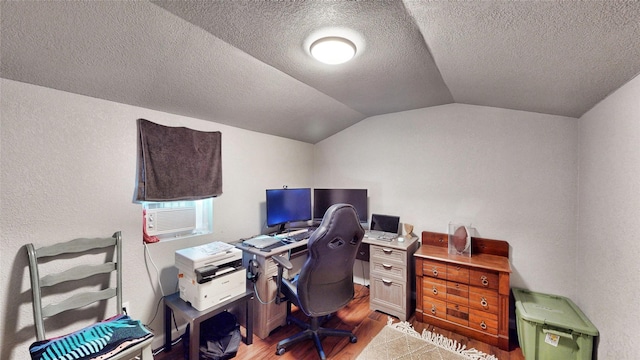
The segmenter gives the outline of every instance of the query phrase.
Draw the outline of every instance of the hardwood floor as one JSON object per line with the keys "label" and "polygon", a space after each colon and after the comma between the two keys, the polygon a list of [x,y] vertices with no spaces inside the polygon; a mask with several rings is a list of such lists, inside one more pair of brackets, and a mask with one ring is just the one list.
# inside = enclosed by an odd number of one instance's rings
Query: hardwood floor
{"label": "hardwood floor", "polygon": [[[349,305],[342,309],[331,318],[324,326],[352,330],[358,338],[357,343],[353,344],[349,342],[348,338],[340,338],[326,337],[322,342],[328,358],[339,360],[355,359],[368,343],[386,324],[389,316],[382,313],[369,311],[369,288],[356,284],[356,295]],[[241,343],[235,359],[242,360],[257,359],[278,360],[319,359],[312,341],[302,342],[291,347],[281,356],[275,354],[276,344],[281,340],[299,332],[297,325],[291,324],[275,329],[266,339],[261,339],[256,336],[253,337],[253,344],[249,346]],[[424,329],[442,334],[447,337],[467,346],[495,356],[501,360],[523,360],[524,358],[520,349],[517,344],[516,334],[511,335],[512,343],[509,351],[503,351],[498,348],[424,323],[416,322],[414,317],[410,321],[416,331],[420,332]],[[183,360],[183,344],[179,343],[173,347],[171,352],[161,352],[153,357],[157,360]],[[395,317],[393,321],[399,321]],[[300,318],[305,318],[301,314]],[[243,335],[245,330],[242,328]]]}

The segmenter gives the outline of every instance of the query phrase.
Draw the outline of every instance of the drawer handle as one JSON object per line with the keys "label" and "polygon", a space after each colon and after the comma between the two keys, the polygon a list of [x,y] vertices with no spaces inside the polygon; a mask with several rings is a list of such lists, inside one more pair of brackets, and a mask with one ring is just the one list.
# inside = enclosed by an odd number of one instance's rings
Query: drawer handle
{"label": "drawer handle", "polygon": [[436,309],[435,305],[432,305],[431,310],[431,312],[434,316],[436,313]]}
{"label": "drawer handle", "polygon": [[436,287],[434,286],[432,291],[434,295],[437,295],[438,293],[438,291]]}
{"label": "drawer handle", "polygon": [[488,286],[489,284],[489,282],[486,276],[481,276],[481,281],[483,286]]}
{"label": "drawer handle", "polygon": [[433,275],[436,277],[438,276],[438,273],[437,268],[433,267],[432,270]]}
{"label": "drawer handle", "polygon": [[392,265],[387,264],[383,263],[382,266],[387,270],[388,270],[392,269]]}
{"label": "drawer handle", "polygon": [[458,310],[459,310],[459,305],[457,304],[455,304],[455,309]]}
{"label": "drawer handle", "polygon": [[487,326],[485,322],[483,321],[481,321],[480,326],[483,330],[486,330],[487,328]]}
{"label": "drawer handle", "polygon": [[390,285],[394,283],[393,282],[389,280],[383,279],[382,278],[382,282],[386,285]]}
{"label": "drawer handle", "polygon": [[391,249],[383,248],[382,251],[386,254],[390,254],[394,251]]}
{"label": "drawer handle", "polygon": [[488,303],[486,299],[487,298],[482,297],[481,301],[480,302],[481,306],[485,308],[488,307]]}

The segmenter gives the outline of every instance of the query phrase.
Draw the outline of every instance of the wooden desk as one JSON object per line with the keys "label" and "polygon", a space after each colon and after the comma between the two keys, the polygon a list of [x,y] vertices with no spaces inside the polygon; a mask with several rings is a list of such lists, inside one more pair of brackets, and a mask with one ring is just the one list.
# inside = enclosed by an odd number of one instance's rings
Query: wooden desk
{"label": "wooden desk", "polygon": [[[415,307],[411,294],[415,289],[414,283],[412,255],[419,246],[418,238],[408,238],[403,242],[372,239],[364,238],[360,251],[366,251],[362,258],[369,262],[369,247],[373,250],[376,267],[372,269],[371,296],[370,304],[372,310],[379,310],[404,320],[410,317]],[[273,256],[286,256],[292,263],[294,268],[291,272],[285,271],[284,276],[290,278],[299,272],[307,256],[307,247],[308,239],[297,242],[275,246],[269,251],[264,251],[237,243],[237,247],[243,250],[243,265],[249,270],[249,264],[253,259],[258,264],[257,269],[259,275],[256,281],[247,280],[247,288],[254,291],[258,300],[254,314],[254,332],[259,338],[263,339],[269,336],[270,332],[278,327],[286,324],[286,303],[276,304],[275,300],[277,288],[276,280],[277,272],[277,264],[272,260]]]}
{"label": "wooden desk", "polygon": [[243,251],[243,265],[249,270],[249,264],[251,260],[255,260],[258,265],[256,270],[259,274],[255,282],[251,280],[247,280],[247,289],[254,291],[258,301],[253,316],[254,332],[259,338],[263,339],[269,336],[269,333],[278,327],[286,324],[286,303],[276,304],[275,300],[277,289],[276,279],[277,273],[277,266],[271,257],[276,256],[285,256],[291,261],[294,266],[293,271],[289,272],[286,269],[284,276],[289,278],[298,273],[306,259],[307,252],[306,247],[308,240],[307,239],[297,242],[276,246],[268,252],[251,247],[244,246],[241,242],[235,245]]}
{"label": "wooden desk", "polygon": [[246,332],[245,343],[251,346],[253,338],[253,303],[254,295],[253,291],[248,290],[244,293],[233,297],[223,302],[202,311],[199,311],[180,298],[178,292],[164,298],[165,310],[165,350],[170,351],[172,347],[171,340],[171,327],[172,323],[171,318],[172,313],[178,315],[188,321],[190,330],[189,339],[189,356],[190,360],[199,360],[200,323],[224,311],[233,306],[245,303],[246,318],[245,328]]}

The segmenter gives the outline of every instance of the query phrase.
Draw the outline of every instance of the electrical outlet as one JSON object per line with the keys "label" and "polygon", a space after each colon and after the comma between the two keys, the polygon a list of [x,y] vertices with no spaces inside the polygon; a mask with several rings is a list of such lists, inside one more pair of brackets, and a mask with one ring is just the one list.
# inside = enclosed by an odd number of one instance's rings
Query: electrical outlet
{"label": "electrical outlet", "polygon": [[127,301],[122,303],[122,310],[125,314],[130,315],[131,313],[130,303]]}

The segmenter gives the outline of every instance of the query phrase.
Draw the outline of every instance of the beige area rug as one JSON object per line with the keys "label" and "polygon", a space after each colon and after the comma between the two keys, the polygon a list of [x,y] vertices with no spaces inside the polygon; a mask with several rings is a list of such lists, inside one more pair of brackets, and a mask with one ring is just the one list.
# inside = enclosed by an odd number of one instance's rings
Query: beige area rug
{"label": "beige area rug", "polygon": [[457,341],[449,339],[442,335],[425,330],[420,334],[413,329],[410,323],[406,322],[393,323],[390,317],[386,326],[371,341],[357,358],[357,360],[429,360],[433,359],[442,360],[498,360],[495,356],[486,354],[475,349],[467,349],[465,345],[461,345]]}

